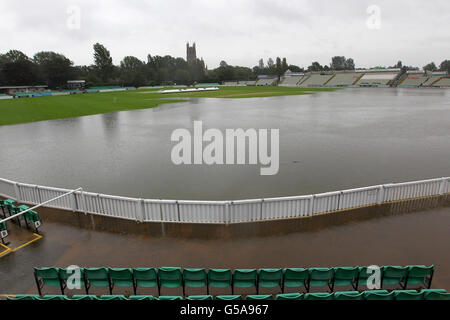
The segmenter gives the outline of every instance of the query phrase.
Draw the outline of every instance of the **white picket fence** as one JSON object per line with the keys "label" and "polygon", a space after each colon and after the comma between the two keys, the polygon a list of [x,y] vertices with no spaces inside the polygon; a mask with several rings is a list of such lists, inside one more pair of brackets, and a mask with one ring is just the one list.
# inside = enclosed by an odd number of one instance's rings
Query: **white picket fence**
{"label": "white picket fence", "polygon": [[[48,207],[106,216],[143,222],[201,223],[206,224],[223,224],[307,217],[325,213],[345,210],[397,201],[448,194],[450,193],[450,177],[437,179],[384,185],[304,196],[264,199],[229,201],[188,201],[140,199],[106,195],[80,191],[51,203]],[[0,195],[23,203],[38,204],[62,195],[71,190],[20,183],[0,178]]]}

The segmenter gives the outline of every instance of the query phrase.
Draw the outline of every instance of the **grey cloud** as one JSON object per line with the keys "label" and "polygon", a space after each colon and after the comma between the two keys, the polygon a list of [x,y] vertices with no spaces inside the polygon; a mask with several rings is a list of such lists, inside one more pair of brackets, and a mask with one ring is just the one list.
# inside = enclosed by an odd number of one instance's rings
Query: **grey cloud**
{"label": "grey cloud", "polygon": [[[111,52],[117,65],[125,55],[134,55],[144,60],[148,54],[166,54],[185,57],[185,41],[196,42],[199,56],[204,58],[209,67],[216,67],[222,59],[230,64],[254,66],[260,58],[277,57],[287,57],[289,63],[307,66],[314,60],[327,65],[332,55],[345,55],[353,58],[358,66],[391,65],[401,58],[407,64],[421,66],[430,61],[438,63],[448,57],[449,47],[448,41],[450,14],[450,0],[400,0],[396,1],[376,0],[307,1],[303,0],[195,0],[184,1],[166,0],[96,0],[44,0],[38,1],[18,0],[0,2],[0,50],[19,49],[30,55],[42,50],[54,50],[65,54],[77,64],[92,64],[92,46],[96,41],[105,44]],[[366,27],[367,7],[374,4],[381,8],[381,30],[370,30]],[[81,10],[81,30],[69,30],[66,25],[68,16],[66,11],[70,5],[77,5]]]}

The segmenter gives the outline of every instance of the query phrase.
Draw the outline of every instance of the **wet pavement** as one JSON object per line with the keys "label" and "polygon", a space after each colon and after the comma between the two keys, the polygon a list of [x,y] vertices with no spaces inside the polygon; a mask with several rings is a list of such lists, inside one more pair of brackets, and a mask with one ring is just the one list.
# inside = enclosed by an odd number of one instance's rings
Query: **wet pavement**
{"label": "wet pavement", "polygon": [[[0,258],[0,294],[36,293],[33,277],[33,266],[53,266],[66,267],[70,265],[120,267],[158,267],[167,266],[219,268],[308,267],[356,266],[357,265],[389,265],[434,264],[436,268],[433,287],[450,290],[450,207],[440,207],[434,209],[405,213],[400,212],[360,219],[356,216],[339,222],[333,221],[332,215],[324,218],[315,217],[311,219],[319,223],[305,226],[302,220],[290,223],[293,227],[283,229],[270,222],[261,226],[249,224],[245,228],[241,228],[239,237],[221,236],[219,232],[208,237],[192,234],[188,236],[181,235],[165,236],[146,234],[124,234],[91,230],[66,223],[46,221],[41,229],[43,238],[15,252]],[[22,235],[18,243],[16,230],[12,229],[10,238],[16,245],[28,239]],[[107,288],[97,289],[92,293],[107,294]],[[46,288],[45,293],[58,293],[58,289]],[[265,232],[256,233],[251,231],[256,228],[264,228]],[[164,294],[179,294],[182,292],[166,290]],[[121,289],[114,292],[129,293],[129,289]],[[192,229],[192,226],[186,225],[179,228]],[[204,226],[217,230],[218,226]],[[235,228],[232,226],[220,226],[219,228]],[[190,294],[203,292],[193,290]],[[151,290],[149,294],[157,294]]]}

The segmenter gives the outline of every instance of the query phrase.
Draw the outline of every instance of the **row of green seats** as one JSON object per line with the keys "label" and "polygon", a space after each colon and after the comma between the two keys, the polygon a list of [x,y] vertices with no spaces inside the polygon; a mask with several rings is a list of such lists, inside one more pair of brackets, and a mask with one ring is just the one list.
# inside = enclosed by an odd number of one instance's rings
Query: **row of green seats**
{"label": "row of green seats", "polygon": [[[9,199],[4,200],[0,200],[0,207],[2,208],[3,216],[6,217],[8,212],[10,216],[11,216],[26,210],[30,208],[26,205],[15,205],[15,200]],[[35,231],[38,232],[38,228],[41,224],[39,216],[37,212],[30,210],[23,214],[23,217],[26,227],[29,228],[29,222],[35,227]],[[17,221],[20,226],[20,220],[18,217]]]}
{"label": "row of green seats", "polygon": [[[108,287],[111,295],[114,287],[132,287],[135,295],[138,287],[150,288],[157,287],[159,296],[161,287],[170,288],[183,288],[183,296],[186,296],[184,288],[206,288],[209,295],[209,288],[231,288],[231,293],[234,294],[234,288],[256,288],[256,293],[259,294],[259,288],[274,288],[279,287],[283,294],[285,288],[299,288],[304,287],[308,293],[311,287],[317,287],[328,286],[332,293],[336,287],[352,286],[355,290],[366,285],[371,274],[367,267],[308,268],[262,269],[237,269],[233,270],[227,269],[184,269],[177,267],[149,268],[83,268],[79,269],[81,286],[84,286],[88,295],[90,286],[99,287]],[[405,267],[395,266],[383,266],[381,270],[381,285],[398,285],[404,290],[409,286],[430,288],[434,271],[434,266],[409,266]],[[34,268],[34,274],[39,293],[44,285],[59,286],[63,294],[69,274],[68,270],[63,268]]]}
{"label": "row of green seats", "polygon": [[[280,294],[276,295],[274,299],[273,295],[247,295],[244,299],[250,301],[263,300],[304,300],[308,301],[317,300],[450,300],[450,294],[442,289],[423,289],[422,291],[408,290],[396,290],[390,292],[386,290],[377,290],[361,292],[355,291],[347,291],[331,293],[296,293]],[[8,296],[7,300],[105,300],[157,300],[161,301],[174,300],[185,300],[180,296],[161,296],[157,298],[150,295],[141,295],[126,297],[123,295],[104,295],[100,297],[93,295],[75,295],[70,298],[64,295],[47,295],[42,298],[38,295],[20,295],[16,296]],[[209,300],[244,300],[243,295],[226,295],[214,297],[211,295],[201,295],[197,296],[190,296],[186,299],[192,301]]]}

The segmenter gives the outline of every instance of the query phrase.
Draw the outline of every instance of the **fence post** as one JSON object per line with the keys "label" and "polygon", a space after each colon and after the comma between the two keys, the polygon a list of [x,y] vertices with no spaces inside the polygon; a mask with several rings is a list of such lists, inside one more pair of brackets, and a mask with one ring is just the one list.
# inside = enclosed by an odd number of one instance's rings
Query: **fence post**
{"label": "fence post", "polygon": [[[140,222],[144,222],[145,218],[145,206],[144,201],[143,199],[139,199],[139,208],[140,218]],[[137,218],[136,216],[136,220],[139,221]]]}
{"label": "fence post", "polygon": [[378,191],[378,197],[377,201],[378,205],[381,205],[383,203],[384,197],[384,193],[385,189],[383,185],[380,185]]}
{"label": "fence post", "polygon": [[447,178],[442,178],[440,186],[439,195],[442,195],[446,193],[445,191],[446,191]]}
{"label": "fence post", "polygon": [[314,207],[314,201],[316,196],[314,194],[310,199],[308,213],[308,214],[306,215],[311,216],[313,215]]}
{"label": "fence post", "polygon": [[75,212],[79,209],[78,208],[76,197],[76,193],[73,193],[71,196],[72,202],[71,200],[72,204],[72,211]]}
{"label": "fence post", "polygon": [[344,208],[341,208],[341,204],[342,206],[344,192],[342,190],[339,194],[338,201],[337,210],[340,210]]}
{"label": "fence post", "polygon": [[260,221],[263,221],[263,213],[264,199],[261,199],[260,212]]}
{"label": "fence post", "polygon": [[229,219],[230,223],[231,223],[235,222],[233,218],[234,218],[234,211],[233,207],[234,205],[233,201],[230,201],[229,206]]}
{"label": "fence post", "polygon": [[81,190],[82,207],[84,214],[87,215],[86,201],[85,198],[84,194],[84,190]]}
{"label": "fence post", "polygon": [[20,197],[20,188],[19,183],[15,182],[17,183],[14,183],[15,196],[16,196],[15,200],[18,202],[20,202],[21,198]]}
{"label": "fence post", "polygon": [[224,220],[224,221],[227,226],[230,222],[230,214],[229,209],[230,211],[230,206],[229,202],[226,202],[225,204],[224,213],[224,217],[225,215]]}
{"label": "fence post", "polygon": [[43,202],[42,199],[40,186],[36,185],[36,187],[35,187],[37,191],[37,195],[39,203],[42,203]]}

